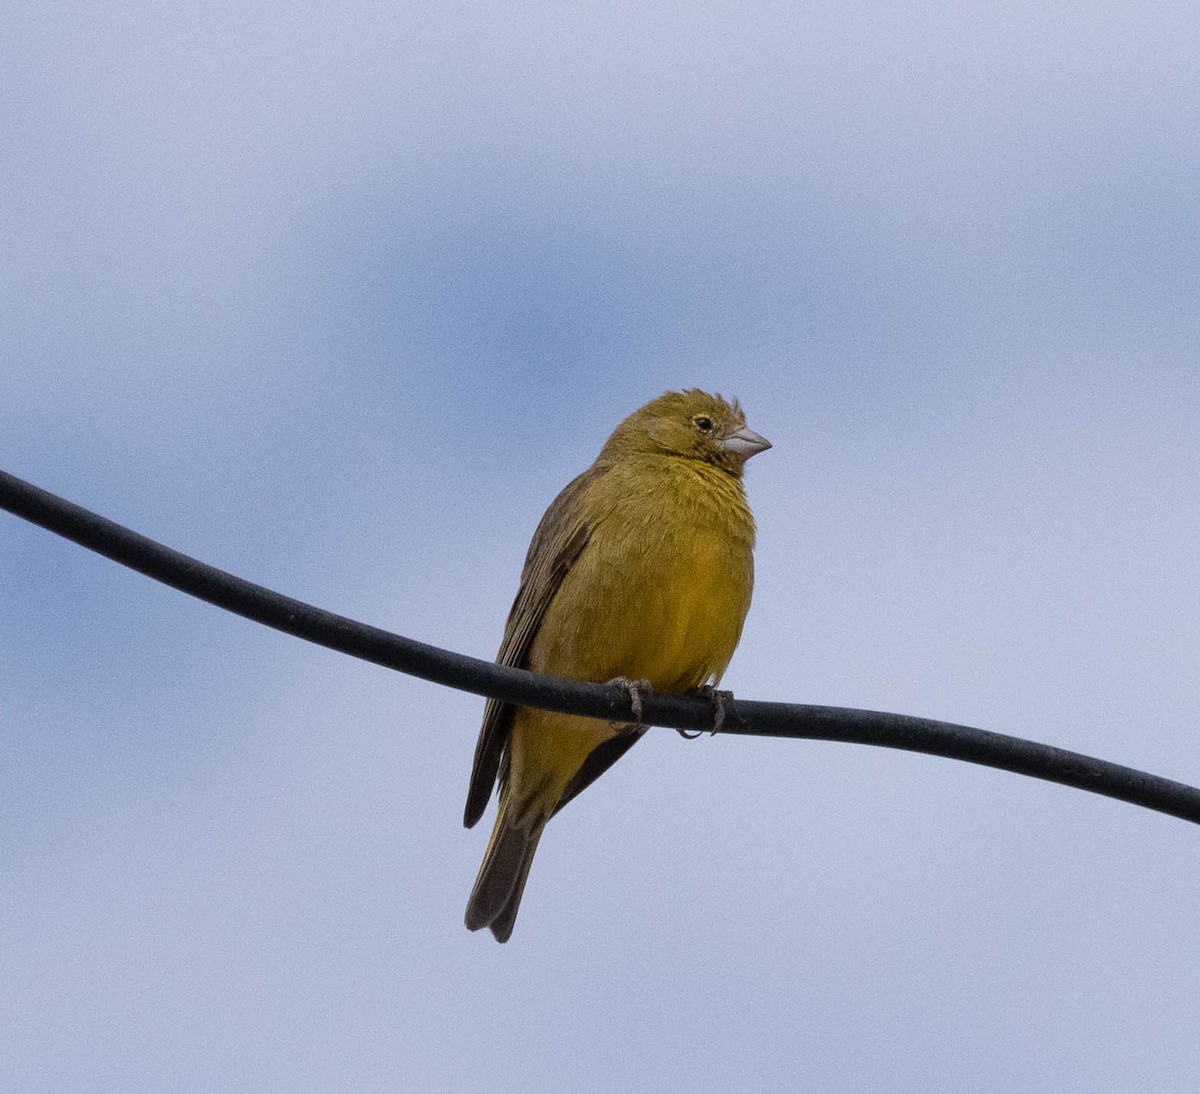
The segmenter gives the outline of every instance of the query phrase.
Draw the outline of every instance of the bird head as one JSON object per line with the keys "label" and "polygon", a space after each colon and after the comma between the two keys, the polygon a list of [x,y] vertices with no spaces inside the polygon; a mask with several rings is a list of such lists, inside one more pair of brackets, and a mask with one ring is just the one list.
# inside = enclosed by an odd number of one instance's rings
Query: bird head
{"label": "bird head", "polygon": [[656,454],[697,460],[717,466],[739,476],[746,460],[772,446],[765,438],[747,427],[744,415],[736,399],[730,402],[721,397],[695,389],[667,392],[652,400],[622,421],[605,444],[601,457],[617,458],[635,454]]}

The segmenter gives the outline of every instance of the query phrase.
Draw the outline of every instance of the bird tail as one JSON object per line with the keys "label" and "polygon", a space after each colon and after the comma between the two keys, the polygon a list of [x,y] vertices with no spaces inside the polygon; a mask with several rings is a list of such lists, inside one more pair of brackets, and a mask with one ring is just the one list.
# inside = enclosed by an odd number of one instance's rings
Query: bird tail
{"label": "bird tail", "polygon": [[466,927],[473,931],[488,926],[499,943],[507,942],[511,934],[531,864],[546,821],[547,817],[510,819],[508,802],[502,801],[489,844],[467,906],[465,918]]}

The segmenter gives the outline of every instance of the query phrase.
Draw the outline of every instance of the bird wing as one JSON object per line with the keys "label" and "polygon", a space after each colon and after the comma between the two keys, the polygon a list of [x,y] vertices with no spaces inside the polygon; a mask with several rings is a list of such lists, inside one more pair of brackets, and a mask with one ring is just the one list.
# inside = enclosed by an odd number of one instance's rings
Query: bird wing
{"label": "bird wing", "polygon": [[[526,557],[519,588],[510,611],[503,640],[496,660],[501,665],[526,668],[530,648],[548,609],[565,576],[584,548],[591,534],[591,526],[583,515],[582,496],[605,469],[593,466],[570,482],[548,508],[535,533]],[[512,704],[488,699],[476,748],[464,816],[464,825],[469,828],[477,822],[485,809],[498,775],[516,709]]]}
{"label": "bird wing", "polygon": [[551,814],[555,814],[618,761],[646,732],[646,726],[624,725],[616,735],[603,742],[592,750],[577,773],[571,779]]}

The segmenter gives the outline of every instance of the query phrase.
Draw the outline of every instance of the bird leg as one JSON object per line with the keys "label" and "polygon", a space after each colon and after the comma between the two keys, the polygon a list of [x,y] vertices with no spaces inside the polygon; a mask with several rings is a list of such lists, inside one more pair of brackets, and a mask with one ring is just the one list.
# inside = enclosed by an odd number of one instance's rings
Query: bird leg
{"label": "bird leg", "polygon": [[608,684],[623,687],[629,695],[636,729],[640,730],[644,728],[642,720],[643,709],[642,704],[642,695],[651,693],[654,689],[647,679],[638,679],[632,680],[624,676],[619,676],[607,681]]}
{"label": "bird leg", "polygon": [[[687,694],[694,695],[708,699],[713,710],[713,725],[709,735],[715,735],[722,727],[726,716],[725,707],[725,701],[733,702],[733,692],[725,690],[718,690],[708,683],[688,690]],[[677,729],[678,733],[687,740],[695,739],[701,735],[703,731],[696,731],[690,732],[683,729]]]}

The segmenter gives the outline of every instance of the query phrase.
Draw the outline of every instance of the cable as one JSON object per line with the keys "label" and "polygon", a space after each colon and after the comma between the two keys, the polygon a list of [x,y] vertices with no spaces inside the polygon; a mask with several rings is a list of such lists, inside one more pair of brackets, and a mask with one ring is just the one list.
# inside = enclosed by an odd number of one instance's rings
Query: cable
{"label": "cable", "polygon": [[[0,470],[0,507],[18,516],[152,578],[212,604],[278,630],[376,664],[454,688],[510,702],[615,721],[632,722],[630,694],[623,688],[538,675],[430,646],[306,604],[202,563]],[[906,750],[970,762],[1074,787],[1200,824],[1200,789],[1102,760],[1007,735],[907,715],[822,706],[741,700],[727,701],[721,733],[849,742]],[[652,693],[641,696],[643,722],[679,729],[702,730],[712,728],[713,706],[703,698]]]}

